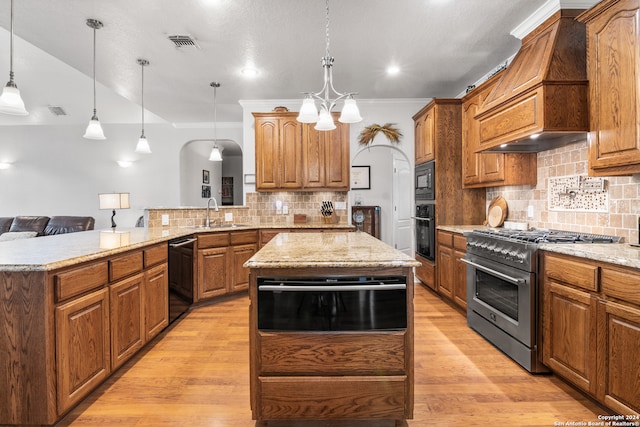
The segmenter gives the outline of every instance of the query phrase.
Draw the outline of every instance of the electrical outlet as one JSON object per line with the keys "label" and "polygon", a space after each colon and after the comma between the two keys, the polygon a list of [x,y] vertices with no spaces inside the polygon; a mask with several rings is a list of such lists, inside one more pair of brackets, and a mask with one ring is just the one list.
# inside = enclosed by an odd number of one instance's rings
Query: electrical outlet
{"label": "electrical outlet", "polygon": [[169,225],[169,215],[167,214],[162,214],[161,219],[161,224],[164,226]]}
{"label": "electrical outlet", "polygon": [[229,222],[233,221],[233,214],[232,212],[228,212],[224,214],[224,216],[225,222]]}
{"label": "electrical outlet", "polygon": [[288,205],[284,205],[282,209],[282,212],[284,215],[288,215],[289,213]]}
{"label": "electrical outlet", "polygon": [[336,210],[346,210],[346,202],[342,201],[343,202],[335,202],[334,205]]}
{"label": "electrical outlet", "polygon": [[276,211],[276,215],[278,215],[282,214],[282,210],[283,202],[280,200],[276,200],[275,205]]}

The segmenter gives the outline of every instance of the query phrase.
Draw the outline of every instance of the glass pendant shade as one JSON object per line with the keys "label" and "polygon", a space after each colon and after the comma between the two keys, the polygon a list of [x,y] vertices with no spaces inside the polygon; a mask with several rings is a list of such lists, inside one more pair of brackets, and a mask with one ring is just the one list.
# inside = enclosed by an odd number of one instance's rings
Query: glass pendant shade
{"label": "glass pendant shade", "polygon": [[20,115],[24,116],[29,114],[26,109],[23,101],[20,95],[20,91],[11,80],[4,88],[0,97],[0,113],[8,114],[13,115]]}
{"label": "glass pendant shade", "polygon": [[303,101],[297,120],[302,123],[314,123],[319,120],[319,116],[318,111],[315,105],[313,98],[307,96]]}
{"label": "glass pendant shade", "polygon": [[151,154],[151,150],[148,142],[144,134],[142,134],[139,139],[136,146],[135,151],[136,153],[147,154]]}
{"label": "glass pendant shade", "polygon": [[313,128],[320,131],[328,131],[336,129],[336,125],[335,124],[332,116],[327,110],[321,109],[319,116],[319,120]]}
{"label": "glass pendant shade", "polygon": [[362,121],[359,110],[356,103],[355,99],[346,98],[348,99],[345,99],[343,108],[340,116],[338,120],[342,123],[356,123]]}
{"label": "glass pendant shade", "polygon": [[221,151],[218,147],[217,145],[215,146],[214,146],[211,152],[209,159],[209,161],[222,161]]}
{"label": "glass pendant shade", "polygon": [[83,136],[84,138],[98,140],[102,140],[106,139],[102,128],[98,118],[95,114],[91,119],[88,125],[85,133]]}

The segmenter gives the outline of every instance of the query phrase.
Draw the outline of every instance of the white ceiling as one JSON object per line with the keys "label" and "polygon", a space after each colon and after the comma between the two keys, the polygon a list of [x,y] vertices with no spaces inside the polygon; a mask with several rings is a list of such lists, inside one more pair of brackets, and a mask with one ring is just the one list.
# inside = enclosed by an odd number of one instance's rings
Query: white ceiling
{"label": "white ceiling", "polygon": [[[137,57],[151,61],[145,69],[145,121],[184,124],[213,122],[213,90],[208,83],[218,80],[218,122],[242,121],[241,100],[301,98],[301,92],[318,91],[322,85],[321,59],[325,53],[325,0],[15,0],[15,30],[14,63],[15,80],[31,115],[24,117],[1,116],[0,125],[33,124],[71,124],[88,122],[92,112],[92,30],[86,24],[87,17],[103,21],[104,27],[97,31],[98,116],[103,123],[140,123],[141,77]],[[516,52],[521,42],[509,33],[547,2],[540,0],[330,0],[330,54],[335,57],[334,80],[337,91],[358,92],[361,99],[454,97]],[[0,56],[0,85],[8,80],[9,58],[9,0],[0,0],[0,7]],[[178,50],[166,37],[176,34],[192,35],[201,49]],[[258,77],[246,79],[239,71],[247,65],[259,69]],[[66,117],[54,117],[47,106],[60,106],[68,113]],[[390,64],[400,67],[400,74],[389,76],[385,71]]]}

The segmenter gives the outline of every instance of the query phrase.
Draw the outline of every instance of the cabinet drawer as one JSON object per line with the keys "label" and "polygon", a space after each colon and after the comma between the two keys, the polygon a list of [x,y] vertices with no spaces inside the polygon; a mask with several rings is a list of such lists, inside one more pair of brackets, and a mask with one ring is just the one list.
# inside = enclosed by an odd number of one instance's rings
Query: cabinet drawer
{"label": "cabinet drawer", "polygon": [[558,281],[591,291],[598,292],[598,266],[588,264],[583,261],[581,262],[553,255],[546,254],[544,264],[545,264],[544,271],[545,276]]}
{"label": "cabinet drawer", "polygon": [[57,301],[61,301],[74,296],[79,295],[87,291],[106,285],[108,282],[108,266],[106,261],[87,265],[87,266],[56,274],[54,280],[55,284],[56,296]]}
{"label": "cabinet drawer", "polygon": [[145,268],[165,262],[168,258],[168,247],[166,243],[146,248],[143,251],[144,268]]}
{"label": "cabinet drawer", "polygon": [[229,245],[229,232],[215,232],[217,233],[202,234],[198,236],[198,249],[217,247],[223,247]]}
{"label": "cabinet drawer", "polygon": [[454,234],[453,237],[453,247],[458,250],[466,252],[466,239],[464,235],[458,234]]}
{"label": "cabinet drawer", "polygon": [[287,374],[374,375],[405,375],[405,332],[370,334],[354,333],[332,334],[288,333],[260,333],[260,346],[261,374]]}
{"label": "cabinet drawer", "polygon": [[230,235],[230,239],[231,245],[237,245],[244,244],[257,243],[258,239],[258,230],[253,230],[249,231],[232,232]]}
{"label": "cabinet drawer", "polygon": [[109,260],[109,277],[110,281],[114,281],[141,271],[143,267],[143,255],[142,251],[137,251]]}
{"label": "cabinet drawer", "polygon": [[602,268],[601,273],[601,278],[602,292],[607,295],[613,297],[632,303],[640,305],[640,277],[637,272],[632,271],[618,270],[607,268]]}
{"label": "cabinet drawer", "polygon": [[403,376],[323,377],[304,376],[300,377],[258,377],[261,396],[258,402],[259,410],[258,418],[263,419],[370,419],[377,418],[400,419],[412,416],[407,409],[407,378]]}
{"label": "cabinet drawer", "polygon": [[438,230],[437,231],[437,244],[440,245],[444,245],[450,247],[454,246],[453,245],[453,234],[449,232]]}

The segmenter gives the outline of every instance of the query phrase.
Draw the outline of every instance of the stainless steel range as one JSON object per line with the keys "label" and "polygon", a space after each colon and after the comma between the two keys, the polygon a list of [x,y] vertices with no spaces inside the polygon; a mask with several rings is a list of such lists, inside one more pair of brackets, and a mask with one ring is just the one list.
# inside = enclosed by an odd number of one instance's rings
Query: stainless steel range
{"label": "stainless steel range", "polygon": [[620,241],[620,237],[541,229],[523,230],[476,230],[465,234],[467,241],[467,252],[462,261],[467,264],[467,324],[530,372],[536,373],[549,371],[538,359],[537,337],[538,315],[537,252],[539,244],[614,243]]}

